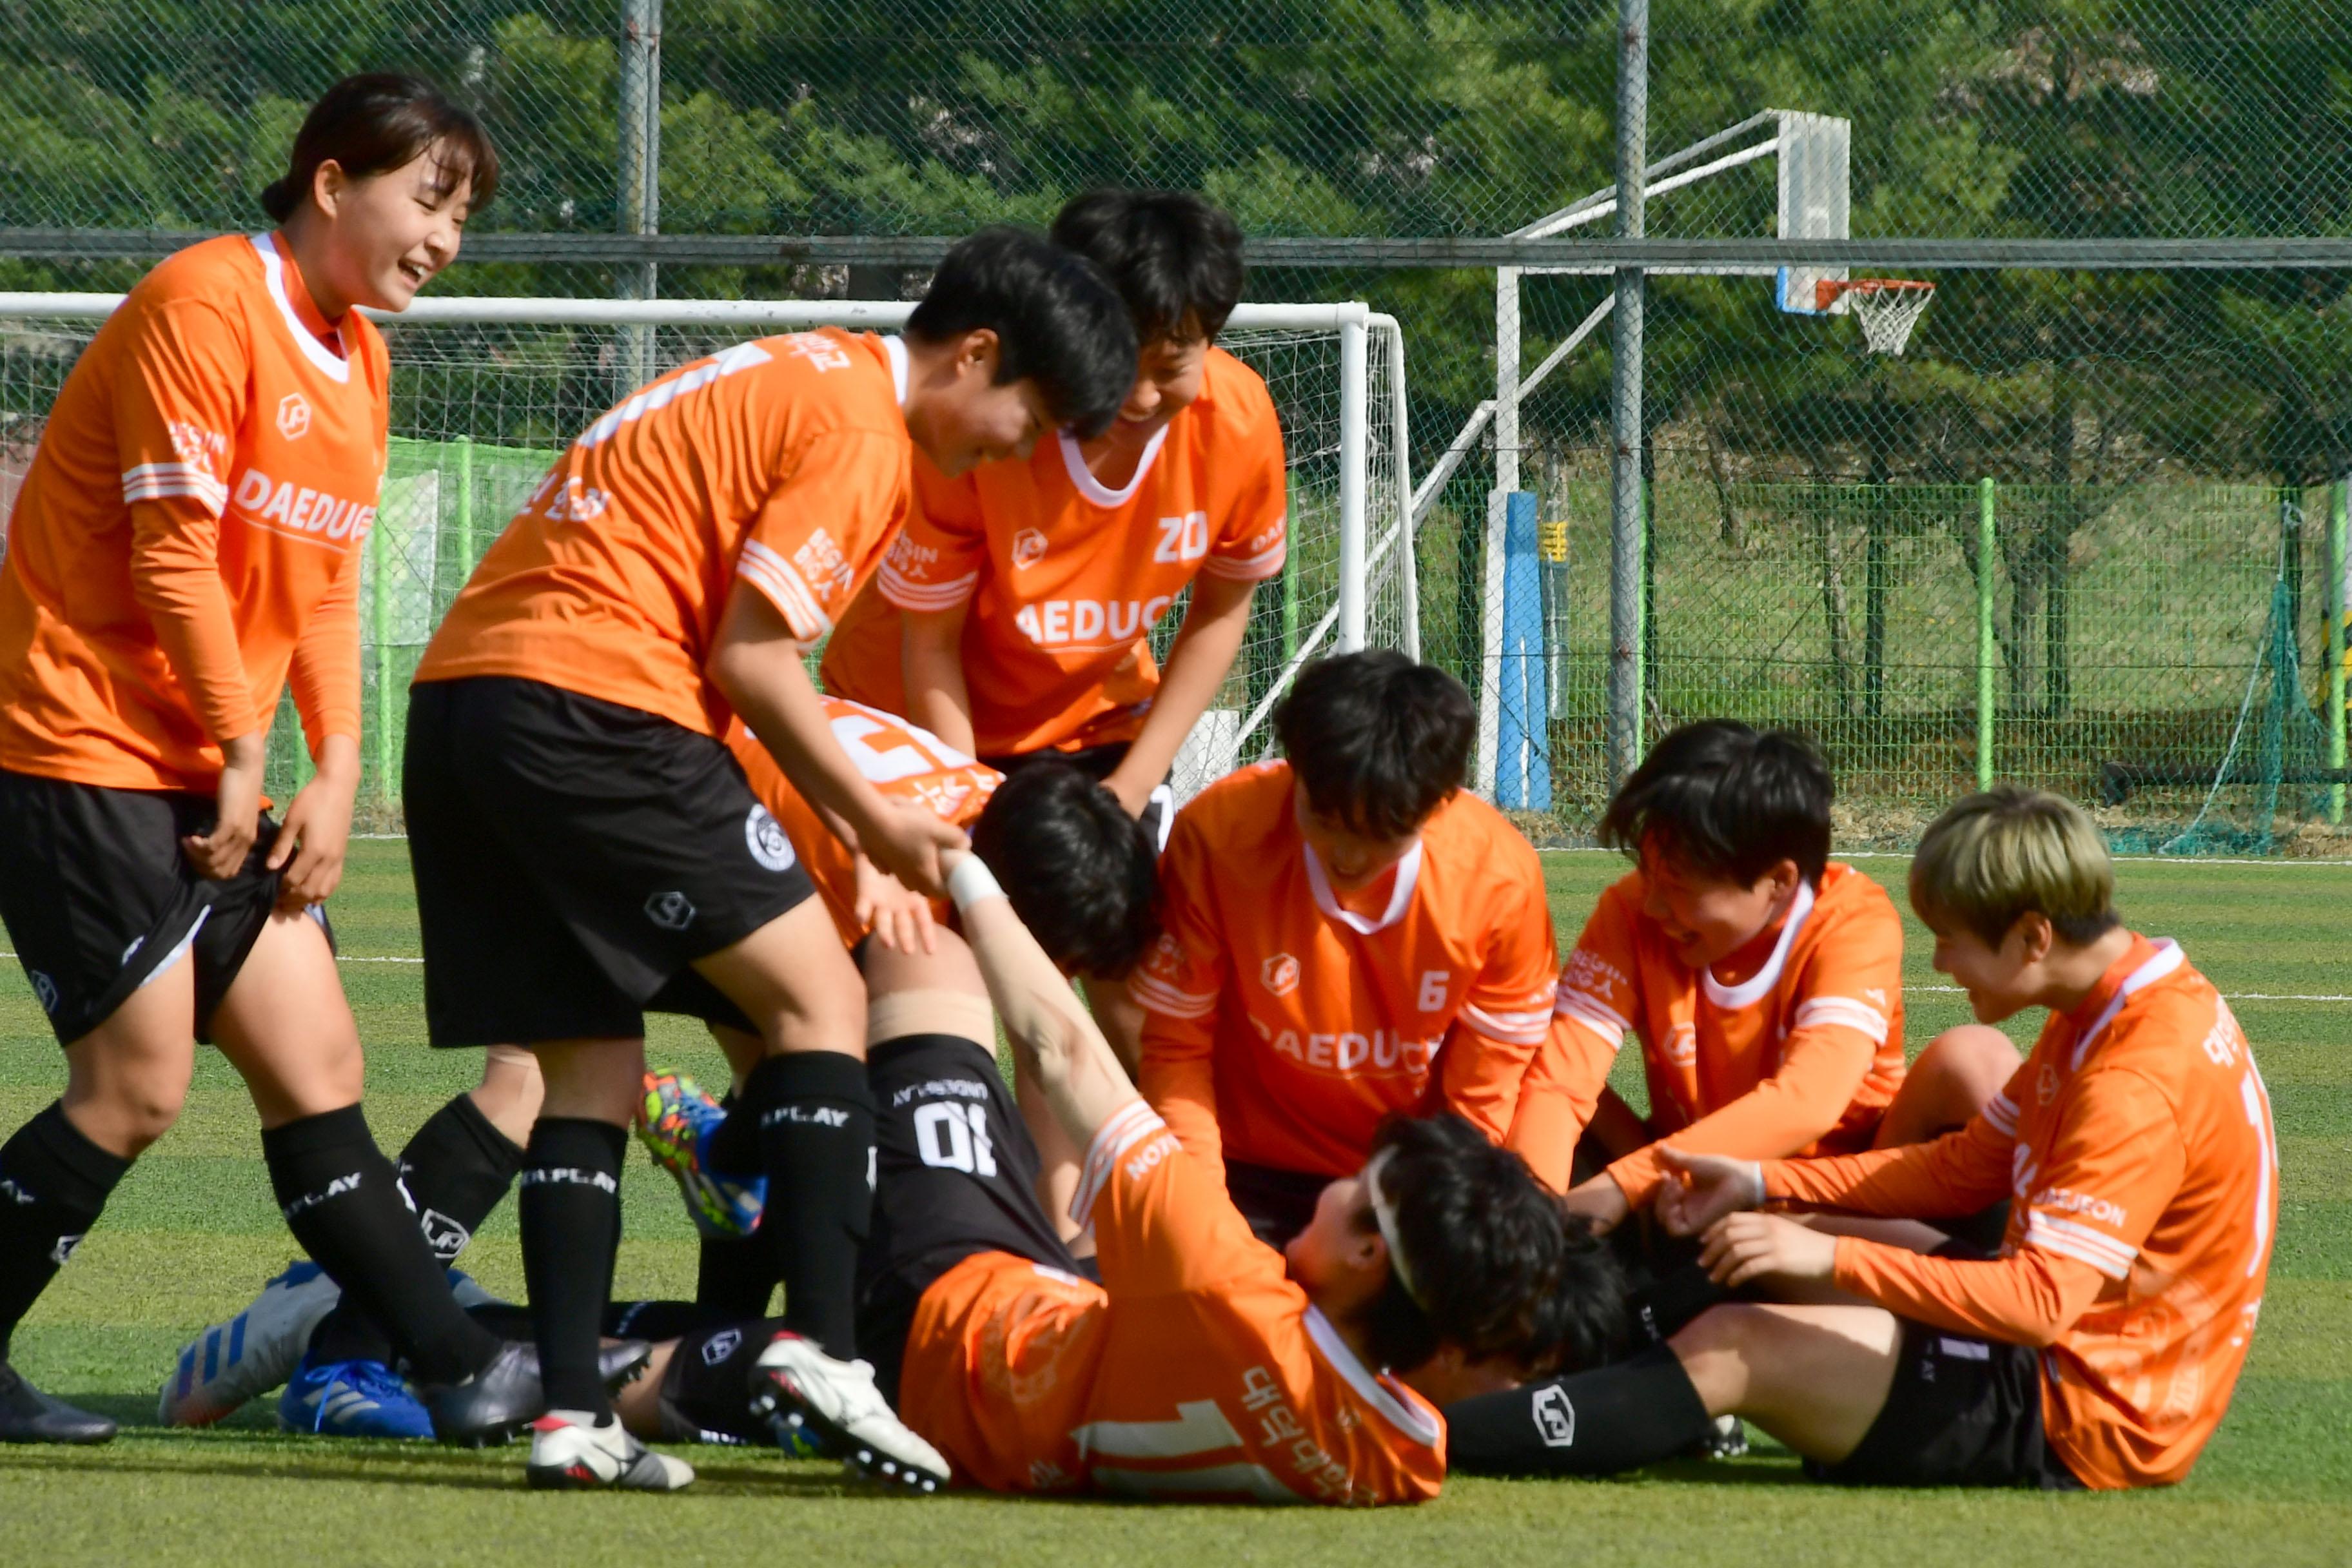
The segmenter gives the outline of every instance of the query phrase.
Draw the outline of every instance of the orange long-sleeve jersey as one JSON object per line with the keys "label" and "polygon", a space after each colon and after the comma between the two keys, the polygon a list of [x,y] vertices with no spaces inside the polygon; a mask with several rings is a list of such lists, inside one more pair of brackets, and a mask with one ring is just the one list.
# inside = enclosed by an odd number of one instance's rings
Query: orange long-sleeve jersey
{"label": "orange long-sleeve jersey", "polygon": [[1496,810],[1465,793],[1439,806],[1393,874],[1384,910],[1373,917],[1342,907],[1296,822],[1292,769],[1279,762],[1246,769],[1208,788],[1179,813],[1161,864],[1164,935],[1129,984],[1145,1012],[1141,1088],[1193,1154],[1337,1176],[1360,1167],[1382,1117],[1439,1102],[1466,1117],[1499,1143],[1510,1129],[1523,1074],[1550,1025],[1556,948],[1539,863],[1531,847]]}
{"label": "orange long-sleeve jersey", "polygon": [[1216,1169],[1187,1152],[1157,1116],[1138,1100],[1102,1127],[1087,1152],[1073,1216],[1092,1223],[1100,1248],[1101,1287],[1001,1251],[967,1258],[923,1294],[908,1337],[899,1414],[948,1457],[961,1481],[1003,1491],[1102,1493],[1196,1502],[1223,1500],[1356,1505],[1414,1502],[1436,1496],[1444,1477],[1444,1427],[1437,1411],[1407,1387],[1365,1365],[1286,1271],[1282,1255],[1256,1240],[1227,1195]]}
{"label": "orange long-sleeve jersey", "polygon": [[1903,1316],[1957,1331],[2042,1347],[2043,1421],[2050,1445],[2079,1479],[2096,1489],[2168,1483],[2185,1476],[2224,1414],[2259,1314],[2277,1219],[2277,1149],[2266,1091],[2244,1037],[2222,998],[2174,944],[2137,938],[2076,1010],[2050,1017],[2031,1056],[1983,1115],[1934,1143],[1825,1159],[1769,1162],[1763,1168],[1769,1196],[1856,1213],[1933,1219],[1973,1213],[2005,1196],[2011,1204],[2001,1255],[1994,1261],[1946,1260],[1849,1237],[1838,1241],[1834,1282]]}
{"label": "orange long-sleeve jersey", "polygon": [[[1003,778],[1000,773],[961,754],[912,722],[835,696],[821,697],[834,739],[867,783],[886,795],[922,805],[952,825],[966,826],[976,819]],[[846,945],[854,947],[866,931],[856,915],[856,856],[792,784],[765,747],[739,719],[726,737],[756,796],[783,829]],[[934,910],[944,919],[944,900]]]}
{"label": "orange long-sleeve jersey", "polygon": [[224,236],[181,251],[149,272],[94,337],[61,388],[15,505],[0,580],[0,767],[108,787],[214,792],[222,766],[221,743],[268,727],[289,679],[312,750],[328,736],[360,734],[358,582],[362,548],[374,520],[386,460],[388,359],[380,333],[354,311],[331,327],[317,310],[292,259],[270,236]]}
{"label": "orange long-sleeve jersey", "polygon": [[[1816,889],[1801,885],[1769,955],[1755,974],[1734,985],[1685,966],[1643,906],[1642,874],[1630,874],[1605,890],[1559,977],[1559,1021],[1529,1077],[1512,1144],[1546,1180],[1565,1181],[1575,1142],[1626,1033],[1642,1038],[1653,1133],[1684,1150],[1757,1158],[1866,1148],[1903,1079],[1900,919],[1883,889],[1847,865],[1831,863]],[[1652,1197],[1662,1176],[1654,1148],[1618,1160],[1608,1172],[1637,1207]]]}
{"label": "orange long-sleeve jersey", "polygon": [[489,675],[527,679],[658,715],[697,732],[721,737],[733,715],[704,673],[730,590],[739,578],[772,602],[796,639],[819,640],[870,574],[904,521],[912,446],[902,415],[908,363],[901,342],[829,329],[750,341],[674,370],[604,415],[570,447],[482,561],[428,647],[415,678],[421,683]]}
{"label": "orange long-sleeve jersey", "polygon": [[1147,641],[1150,628],[1199,574],[1253,582],[1278,574],[1286,558],[1286,484],[1283,439],[1273,402],[1256,372],[1213,347],[1207,355],[1202,395],[1152,438],[1127,487],[1112,491],[1094,479],[1072,437],[1042,440],[1029,462],[986,465],[954,481],[917,462],[913,513],[873,584],[843,617],[822,666],[827,689],[889,711],[907,712],[900,654],[901,614],[969,606],[961,645],[978,752],[989,757],[1130,741],[1139,731],[1160,679]]}

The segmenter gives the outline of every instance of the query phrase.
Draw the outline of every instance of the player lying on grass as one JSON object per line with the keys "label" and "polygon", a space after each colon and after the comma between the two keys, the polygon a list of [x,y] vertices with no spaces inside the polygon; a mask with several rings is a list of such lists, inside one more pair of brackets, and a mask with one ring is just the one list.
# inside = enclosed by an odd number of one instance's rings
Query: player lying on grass
{"label": "player lying on grass", "polygon": [[[876,1226],[861,1267],[860,1335],[907,1422],[945,1452],[960,1482],[1006,1491],[1356,1503],[1418,1501],[1436,1494],[1445,1468],[1440,1403],[1556,1361],[1584,1365],[1611,1334],[1616,1295],[1606,1258],[1517,1160],[1459,1118],[1394,1119],[1370,1139],[1368,1162],[1326,1184],[1312,1219],[1282,1253],[1255,1239],[1208,1163],[1189,1153],[1141,1099],[1066,980],[1023,926],[980,858],[952,853],[950,885],[962,915],[964,983],[896,993],[877,978],[875,1002],[905,1033],[868,1053],[879,1127]],[[772,1321],[701,1330],[656,1350],[658,1372],[622,1396],[624,1416],[645,1436],[758,1434],[770,1407],[788,1436],[796,1416],[835,1440],[839,1416],[796,1386],[803,1343]],[[1084,1279],[1036,1196],[1039,1157],[988,1048],[991,1002],[1066,1141],[1085,1152],[1076,1214],[1098,1237],[1101,1285]]]}
{"label": "player lying on grass", "polygon": [[[2019,1057],[1999,1030],[1967,1025],[1943,1033],[1905,1070],[1900,918],[1885,891],[1852,867],[1830,861],[1832,784],[1826,763],[1801,736],[1710,720],[1680,728],[1662,739],[1609,803],[1597,835],[1635,859],[1639,868],[1603,892],[1559,977],[1557,1022],[1521,1096],[1510,1142],[1548,1181],[1569,1184],[1569,1206],[1610,1228],[1651,1202],[1662,1184],[1661,1148],[1753,1158],[1845,1152],[1923,1141],[1969,1121],[2014,1071]],[[1627,1034],[1639,1036],[1651,1110],[1643,1120],[1602,1086]]]}
{"label": "player lying on grass", "polygon": [[[1118,982],[1157,935],[1154,848],[1146,831],[1097,781],[1072,764],[1043,763],[1021,770],[1007,780],[906,721],[828,696],[835,736],[877,789],[925,805],[971,830],[975,851],[998,873],[1018,913],[1066,975]],[[688,1080],[659,1074],[649,1079],[640,1128],[656,1160],[686,1182],[690,1208],[704,1237],[693,1316],[640,1310],[624,1321],[631,1333],[658,1333],[686,1322],[731,1321],[764,1316],[780,1274],[771,1233],[741,1239],[759,1225],[766,1190],[749,1120],[730,1117]],[[961,941],[940,925],[946,913],[913,898],[845,847],[773,765],[740,742],[737,749],[753,789],[783,826],[873,991],[866,1030],[870,1050],[902,1034],[889,995],[925,994],[940,986],[979,985]],[[736,1100],[759,1060],[757,1037],[714,1026],[734,1072]],[[992,1028],[975,1037],[992,1043]]]}
{"label": "player lying on grass", "polygon": [[[1674,1455],[1727,1413],[1752,1421],[1802,1455],[1817,1478],[1855,1483],[2120,1489],[2184,1478],[2223,1415],[2256,1325],[2276,1222],[2277,1153],[2266,1091],[2230,1008],[2175,944],[2137,936],[2114,912],[2112,868],[2095,826],[2069,801],[2009,786],[1960,802],[1929,827],[1909,875],[1912,905],[1937,937],[1935,967],[1964,986],[1977,1018],[1991,1025],[2036,1006],[2051,1013],[2031,1056],[1979,1117],[1936,1142],[1825,1158],[1757,1161],[1672,1152],[1657,1209],[1669,1229],[1704,1237],[1703,1262],[1718,1282],[1787,1301],[1722,1304],[1630,1361],[1451,1409],[1454,1463],[1466,1469],[1601,1475]],[[1783,1214],[1753,1212],[1769,1203],[1916,1222],[1912,1247],[1810,1227]],[[1995,1253],[1945,1239],[1933,1226],[2009,1199],[2006,1234]]]}
{"label": "player lying on grass", "polygon": [[[836,698],[821,699],[835,739],[875,788],[971,830],[977,853],[999,869],[1016,910],[1066,973],[1121,976],[1155,936],[1153,850],[1142,826],[1094,779],[1070,765],[1025,768],[1012,784],[908,722]],[[321,1436],[390,1438],[421,1436],[426,1417],[418,1400],[347,1310],[333,1312],[339,1290],[310,1263],[297,1261],[238,1316],[209,1328],[183,1352],[164,1394],[167,1414],[201,1408],[209,1422],[285,1381],[278,1415],[286,1429]],[[754,1120],[733,1121],[688,1079],[649,1076],[641,1133],[661,1163],[685,1182],[690,1212],[704,1238],[694,1301],[625,1303],[607,1323],[617,1333],[668,1338],[691,1328],[765,1316],[782,1270],[768,1234],[756,1236],[767,1190]],[[925,957],[939,950],[938,913],[850,850],[791,786],[764,748],[738,723],[729,740],[754,795],[782,827],[854,958],[867,943],[898,951],[890,968],[898,987],[921,990]],[[541,1085],[532,1056],[506,1047],[492,1054],[499,1112],[537,1103]],[[759,1036],[716,1026],[740,1089],[765,1056]],[[453,1277],[461,1304],[480,1308],[489,1298],[461,1276]],[[504,1191],[481,1182],[473,1206],[486,1215]],[[428,1240],[455,1228],[428,1214]],[[412,1170],[403,1179],[413,1189],[427,1184]],[[429,1122],[408,1151],[428,1142]]]}
{"label": "player lying on grass", "polygon": [[1141,1089],[1201,1166],[1216,1173],[1260,1237],[1278,1246],[1307,1224],[1329,1180],[1360,1170],[1383,1118],[1436,1107],[1455,1111],[1499,1144],[1512,1127],[1521,1079],[1551,1023],[1557,952],[1540,867],[1531,847],[1495,809],[1463,790],[1476,720],[1468,694],[1449,675],[1381,649],[1323,659],[1304,668],[1273,716],[1285,760],[1248,769],[1210,786],[1181,812],[1161,867],[1165,933],[1129,986],[1146,1011]]}
{"label": "player lying on grass", "polygon": [[[742,1094],[770,1183],[793,1195],[769,1215],[789,1290],[788,1316],[813,1349],[803,1381],[859,1382],[851,1286],[867,1206],[873,1123],[864,1067],[865,990],[785,838],[720,739],[740,714],[799,791],[842,823],[866,858],[918,891],[939,890],[938,853],[964,837],[928,810],[886,800],[841,752],[803,663],[897,535],[917,447],[945,474],[1026,451],[1050,428],[1107,426],[1134,374],[1132,333],[1118,298],[1091,266],[1028,233],[1000,228],[951,248],[899,339],[828,331],[761,339],[678,368],[606,413],[573,444],[484,559],[425,652],[412,693],[403,791],[424,947],[428,1030],[436,1047],[522,1044],[537,1054],[547,1089],[519,1184],[522,1249],[551,1414],[536,1426],[530,1475],[535,1485],[683,1486],[691,1473],[640,1449],[614,1421],[594,1363],[619,1233],[618,1177],[627,1123],[643,1093],[643,1010],[683,1011],[758,1036],[764,1053]],[[876,1442],[919,1466],[920,1444],[877,1428]]]}
{"label": "player lying on grass", "polygon": [[[1007,774],[1036,760],[1064,758],[1097,777],[1164,843],[1171,806],[1164,782],[1179,747],[1224,681],[1243,644],[1256,584],[1280,574],[1286,552],[1285,450],[1275,405],[1259,374],[1214,343],[1243,290],[1242,234],[1229,215],[1190,193],[1105,188],[1074,198],[1055,219],[1053,240],[1096,263],[1121,293],[1141,345],[1138,373],[1115,421],[1093,437],[1067,431],[1041,443],[1028,460],[946,477],[919,461],[908,527],[828,645],[823,671],[827,689],[908,717]],[[1088,986],[1089,998],[1131,1071],[1139,1021],[1122,986]],[[1148,634],[1190,587],[1191,595],[1164,670],[1154,662]]]}
{"label": "player lying on grass", "polygon": [[[461,1314],[362,1115],[362,1053],[320,908],[340,881],[359,768],[358,574],[385,464],[388,363],[381,336],[355,307],[399,310],[457,254],[465,221],[492,197],[498,161],[478,123],[423,81],[371,75],[340,81],[313,107],[297,136],[289,174],[264,194],[274,233],[211,239],[162,263],[100,331],[65,384],[14,510],[0,607],[0,914],[66,1053],[68,1089],[0,1150],[0,1346],[92,1226],[131,1162],[178,1118],[201,1037],[220,1047],[253,1093],[275,1196],[300,1244],[368,1310],[435,1396],[431,1424],[448,1438],[478,1438],[532,1417],[540,1406],[538,1367]],[[0,1362],[0,1440],[101,1442],[115,1423],[42,1396]],[[289,683],[317,770],[276,825],[262,809],[268,723]],[[425,1143],[474,1131],[453,1109]]]}

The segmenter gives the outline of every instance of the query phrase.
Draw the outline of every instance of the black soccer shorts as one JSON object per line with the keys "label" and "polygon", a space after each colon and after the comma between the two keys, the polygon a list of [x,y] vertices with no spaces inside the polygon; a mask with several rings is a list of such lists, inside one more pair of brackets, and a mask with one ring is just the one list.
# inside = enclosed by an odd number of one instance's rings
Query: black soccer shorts
{"label": "black soccer shorts", "polygon": [[[210,833],[218,814],[215,798],[196,794],[112,788],[0,770],[0,921],[60,1044],[71,1044],[104,1023],[131,995],[185,953],[195,964],[197,1039],[210,1041],[209,1023],[275,909],[282,877],[264,865],[279,829],[265,814],[244,867],[226,880],[203,879],[186,861],[179,839]],[[324,910],[313,908],[312,915],[326,928]]]}
{"label": "black soccer shorts", "polygon": [[944,1035],[923,1035],[890,1042],[869,1052],[868,1079],[876,1104],[876,1193],[872,1222],[859,1264],[857,1331],[861,1351],[873,1363],[884,1395],[895,1400],[907,1335],[923,1291],[962,1260],[981,1252],[1002,1251],[1074,1275],[1082,1274],[1037,1196],[1038,1153],[993,1058],[975,1042]]}
{"label": "black soccer shorts", "polygon": [[423,941],[428,1037],[438,1047],[643,1035],[645,1010],[673,1012],[749,1030],[750,1020],[690,963],[738,942],[811,897],[814,889],[782,830],[753,796],[739,764],[722,743],[656,715],[521,679],[474,678],[413,688],[404,768],[404,796]]}
{"label": "black soccer shorts", "polygon": [[1902,1321],[1896,1371],[1885,1404],[1856,1448],[1835,1465],[1807,1464],[1815,1479],[1841,1484],[1916,1487],[2025,1487],[2051,1490],[2081,1489],[2083,1484],[2046,1446],[2042,1420],[2041,1357],[2032,1347],[1958,1334],[1907,1319]]}

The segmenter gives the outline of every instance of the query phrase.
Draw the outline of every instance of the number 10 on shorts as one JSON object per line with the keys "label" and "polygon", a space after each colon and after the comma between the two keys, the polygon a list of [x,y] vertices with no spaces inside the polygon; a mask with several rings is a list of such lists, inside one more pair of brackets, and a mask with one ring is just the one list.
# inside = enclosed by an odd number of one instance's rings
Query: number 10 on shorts
{"label": "number 10 on shorts", "polygon": [[919,1152],[925,1165],[988,1177],[998,1174],[988,1129],[985,1106],[979,1103],[934,1102],[919,1107],[913,1119]]}

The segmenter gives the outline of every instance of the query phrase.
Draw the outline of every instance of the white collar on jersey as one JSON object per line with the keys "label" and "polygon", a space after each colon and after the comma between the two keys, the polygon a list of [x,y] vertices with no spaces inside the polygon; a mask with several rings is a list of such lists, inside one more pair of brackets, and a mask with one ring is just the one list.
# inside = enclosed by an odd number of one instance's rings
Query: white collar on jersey
{"label": "white collar on jersey", "polygon": [[1376,921],[1342,907],[1335,895],[1326,871],[1311,844],[1301,842],[1311,893],[1319,910],[1327,916],[1339,921],[1359,933],[1370,936],[1400,921],[1413,897],[1423,857],[1423,841],[1417,839],[1412,847],[1397,862],[1390,903]]}
{"label": "white collar on jersey", "polygon": [[2173,939],[2158,939],[2154,954],[2122,982],[2114,995],[2077,1042],[2070,1058],[2069,1071],[2079,1070],[2088,1049],[2133,994],[2178,970],[2185,961],[2184,952]]}
{"label": "white collar on jersey", "polygon": [[890,368],[898,404],[903,413],[908,394],[910,374],[908,352],[901,336],[892,333],[884,337],[882,342]]}
{"label": "white collar on jersey", "polygon": [[1150,439],[1127,486],[1115,491],[1102,485],[1088,469],[1079,444],[1066,428],[1056,433],[1066,473],[1080,495],[1098,507],[1111,508],[1124,506],[1137,494],[1151,468],[1171,426],[1162,426]]}
{"label": "white collar on jersey", "polygon": [[339,384],[348,384],[351,372],[350,359],[331,352],[303,322],[293,306],[285,284],[284,263],[269,234],[255,234],[248,237],[260,259],[269,292],[298,347],[315,367]]}
{"label": "white collar on jersey", "polygon": [[1443,1426],[1415,1402],[1401,1396],[1362,1363],[1318,1308],[1309,1304],[1303,1319],[1312,1343],[1349,1385],[1367,1404],[1405,1436],[1424,1447],[1434,1447],[1443,1435]]}
{"label": "white collar on jersey", "polygon": [[1749,1006],[1769,994],[1780,981],[1792,942],[1816,902],[1812,887],[1801,880],[1780,937],[1768,962],[1758,973],[1738,986],[1726,986],[1715,979],[1711,968],[1702,971],[1702,986],[1708,1002],[1722,1009],[1734,1010]]}

